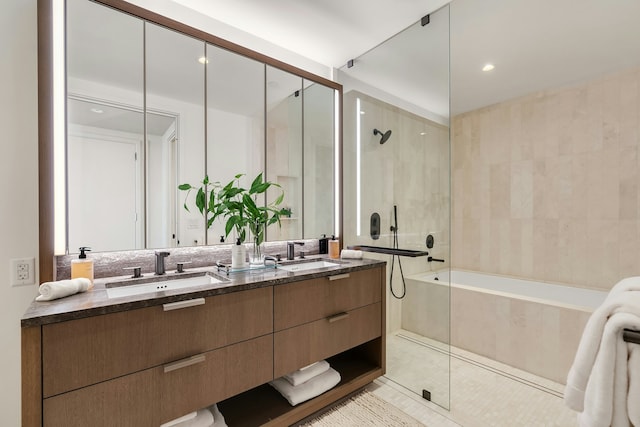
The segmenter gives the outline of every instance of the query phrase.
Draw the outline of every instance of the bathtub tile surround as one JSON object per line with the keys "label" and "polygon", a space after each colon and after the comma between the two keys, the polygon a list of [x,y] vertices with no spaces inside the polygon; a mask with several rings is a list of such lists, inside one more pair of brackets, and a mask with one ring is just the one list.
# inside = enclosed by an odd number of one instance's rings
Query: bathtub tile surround
{"label": "bathtub tile surround", "polygon": [[421,304],[422,300],[409,299],[403,302],[402,313],[402,325],[404,329],[441,342],[448,342],[449,325],[438,322],[438,310],[449,310],[449,297],[451,301],[451,345],[557,382],[564,384],[577,349],[582,331],[593,309],[604,300],[605,292],[519,280],[512,278],[453,270],[451,287],[449,292],[447,272],[439,274],[439,281],[433,280],[433,274],[418,274],[409,277],[407,283],[408,291],[413,295],[429,295],[428,308]]}
{"label": "bathtub tile surround", "polygon": [[452,263],[455,268],[529,278],[544,282],[555,282],[607,290],[622,278],[640,274],[640,130],[640,68],[635,68],[573,86],[536,93],[456,116],[452,128]]}

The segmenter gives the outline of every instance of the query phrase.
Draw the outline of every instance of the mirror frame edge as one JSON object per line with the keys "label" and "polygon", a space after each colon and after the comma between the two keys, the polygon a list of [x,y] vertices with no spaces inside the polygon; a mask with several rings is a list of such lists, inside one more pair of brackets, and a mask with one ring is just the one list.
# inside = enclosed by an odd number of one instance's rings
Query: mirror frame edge
{"label": "mirror frame edge", "polygon": [[[39,282],[56,280],[55,259],[54,213],[53,154],[53,53],[51,43],[53,31],[52,25],[53,7],[53,0],[38,0],[37,8],[38,72],[38,151],[39,187],[38,191],[39,209]],[[340,206],[337,220],[339,245],[343,248],[343,173],[342,169],[343,153],[343,120],[342,116],[343,86],[339,83],[317,75],[266,55],[226,40],[178,21],[121,0],[90,0],[97,3],[140,18],[266,64],[336,90],[339,95],[339,105],[337,129],[338,134],[337,147],[333,148],[339,152],[338,171],[337,175],[339,193],[338,198]]]}

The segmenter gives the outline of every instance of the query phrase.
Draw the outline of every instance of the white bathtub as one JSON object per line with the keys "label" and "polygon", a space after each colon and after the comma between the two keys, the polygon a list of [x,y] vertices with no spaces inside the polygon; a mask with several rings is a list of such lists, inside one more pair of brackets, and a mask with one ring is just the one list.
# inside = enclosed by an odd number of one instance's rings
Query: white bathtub
{"label": "white bathtub", "polygon": [[449,272],[446,270],[438,273],[423,273],[407,277],[407,297],[402,304],[402,328],[441,341],[449,339],[452,346],[464,349],[558,382],[565,383],[567,374],[572,362],[585,324],[594,308],[601,304],[606,296],[605,292],[567,286],[457,270],[451,271],[452,282],[449,288]]}

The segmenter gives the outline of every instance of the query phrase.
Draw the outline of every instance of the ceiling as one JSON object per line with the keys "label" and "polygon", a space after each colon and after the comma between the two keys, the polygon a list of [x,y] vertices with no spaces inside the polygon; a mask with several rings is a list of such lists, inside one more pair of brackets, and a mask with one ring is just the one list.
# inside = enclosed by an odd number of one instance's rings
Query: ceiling
{"label": "ceiling", "polygon": [[[640,64],[640,26],[636,23],[640,12],[640,2],[632,0],[452,0],[450,13],[451,45],[451,113],[457,114],[536,91],[568,85]],[[449,1],[443,0],[266,0],[172,0],[180,4],[333,68],[340,68],[350,59],[361,55]],[[391,58],[391,52],[396,52],[391,60],[378,62],[367,83],[378,87],[380,78],[387,90],[415,94],[410,102],[439,114],[448,110],[445,99],[429,106],[433,91],[442,91],[442,82],[435,77],[429,79],[430,72],[424,63],[432,61],[434,54],[425,48],[424,34],[416,39],[404,39],[406,55],[399,55],[397,46],[378,56]],[[485,62],[495,63],[495,70],[488,73],[480,71]],[[408,69],[424,69],[424,73],[401,74]],[[403,87],[395,89],[388,83],[394,80]]]}

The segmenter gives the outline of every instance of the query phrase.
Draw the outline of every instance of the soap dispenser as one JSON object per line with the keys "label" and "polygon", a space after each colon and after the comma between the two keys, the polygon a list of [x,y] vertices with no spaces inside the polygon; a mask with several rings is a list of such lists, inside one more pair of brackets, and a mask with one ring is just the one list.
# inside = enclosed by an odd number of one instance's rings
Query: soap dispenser
{"label": "soap dispenser", "polygon": [[337,259],[340,258],[340,245],[339,241],[333,234],[331,240],[329,240],[329,252],[329,257],[333,259]]}
{"label": "soap dispenser", "polygon": [[236,241],[235,245],[232,246],[232,263],[231,265],[232,269],[240,269],[245,267],[246,257],[246,249],[239,237]]}
{"label": "soap dispenser", "polygon": [[78,258],[71,261],[71,279],[80,278],[86,278],[90,280],[89,290],[93,287],[94,281],[94,264],[93,260],[87,258],[86,252],[92,250],[88,247],[79,247],[80,253]]}

